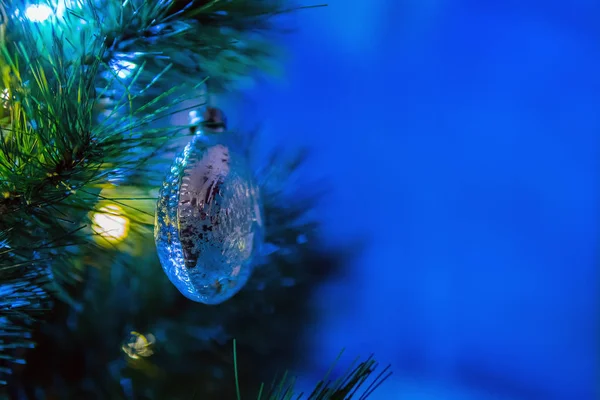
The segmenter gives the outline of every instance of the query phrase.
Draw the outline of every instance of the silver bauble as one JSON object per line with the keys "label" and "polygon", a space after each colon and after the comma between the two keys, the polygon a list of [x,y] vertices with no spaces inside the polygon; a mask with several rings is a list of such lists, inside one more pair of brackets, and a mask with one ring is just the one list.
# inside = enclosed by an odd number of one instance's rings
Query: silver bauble
{"label": "silver bauble", "polygon": [[264,238],[262,208],[258,189],[251,170],[241,152],[236,150],[232,134],[227,133],[199,132],[173,164],[160,192],[156,212],[155,237],[158,254],[165,273],[180,292],[190,299],[207,304],[218,304],[230,298],[243,287],[251,275],[255,260]]}

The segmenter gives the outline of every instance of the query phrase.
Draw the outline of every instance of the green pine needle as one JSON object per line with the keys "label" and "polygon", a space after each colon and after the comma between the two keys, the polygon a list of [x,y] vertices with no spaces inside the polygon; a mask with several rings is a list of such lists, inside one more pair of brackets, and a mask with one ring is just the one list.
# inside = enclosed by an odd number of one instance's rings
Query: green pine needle
{"label": "green pine needle", "polygon": [[[170,151],[169,143],[181,128],[157,125],[163,120],[178,111],[178,104],[193,97],[204,84],[203,79],[191,86],[184,82],[150,98],[146,94],[153,86],[163,82],[163,75],[171,68],[167,65],[139,90],[136,85],[145,68],[142,64],[130,80],[121,80],[105,60],[106,45],[91,32],[78,36],[76,40],[67,36],[65,32],[75,31],[78,25],[71,13],[62,23],[64,32],[41,25],[25,23],[16,18],[10,22],[9,30],[12,40],[0,44],[0,89],[4,90],[0,103],[0,230],[10,228],[9,237],[14,247],[30,246],[32,242],[45,242],[44,248],[59,247],[80,242],[90,231],[82,228],[92,225],[87,216],[100,200],[108,200],[99,192],[108,186],[115,175],[127,176],[145,169],[147,174],[129,182],[141,190],[150,191],[163,176],[162,168],[151,168],[151,164],[161,159],[161,155]],[[128,216],[132,222],[145,219],[150,213],[127,203]],[[98,99],[109,94],[113,98],[109,110],[102,110],[104,118],[98,116]],[[99,18],[94,7],[90,6],[87,11]],[[185,87],[187,95],[174,96]],[[70,263],[63,263],[65,271],[71,267]]]}
{"label": "green pine needle", "polygon": [[[150,82],[168,65],[173,66],[167,77],[194,84],[209,76],[211,88],[234,88],[252,83],[252,75],[256,72],[279,74],[279,68],[275,60],[279,50],[268,36],[279,29],[276,16],[299,10],[320,7],[324,5],[292,6],[290,0],[263,0],[259,1],[239,0],[153,0],[83,0],[70,7],[61,20],[56,21],[66,42],[76,48],[85,49],[91,38],[103,43],[107,49],[101,56],[104,61],[118,64],[124,62],[147,65],[139,77],[139,85]],[[41,42],[51,43],[50,29],[47,25],[37,26],[43,38]],[[8,28],[8,42],[19,40],[19,31]]]}
{"label": "green pine needle", "polygon": [[[378,367],[377,363],[372,356],[361,362],[356,365],[357,359],[342,376],[333,382],[329,381],[329,376],[333,371],[343,352],[342,351],[323,379],[317,383],[316,387],[306,399],[309,400],[349,400],[357,396],[358,392],[361,388],[375,372]],[[279,384],[273,385],[267,400],[288,400],[295,399],[299,400],[303,398],[304,393],[296,394],[294,388],[296,381],[288,377],[288,372],[286,371],[281,379],[278,380]],[[388,366],[380,372],[362,392],[358,398],[360,400],[365,400],[386,380],[390,377],[392,373]],[[234,338],[233,343],[233,353],[234,371],[237,400],[241,400],[240,388],[238,376],[237,352],[236,347],[236,341]],[[257,396],[257,400],[262,400],[264,385],[262,382]]]}
{"label": "green pine needle", "polygon": [[233,343],[233,348],[234,368],[235,380],[236,390],[237,400],[241,400],[241,398],[239,382],[238,374],[237,359],[236,340],[234,338]]}

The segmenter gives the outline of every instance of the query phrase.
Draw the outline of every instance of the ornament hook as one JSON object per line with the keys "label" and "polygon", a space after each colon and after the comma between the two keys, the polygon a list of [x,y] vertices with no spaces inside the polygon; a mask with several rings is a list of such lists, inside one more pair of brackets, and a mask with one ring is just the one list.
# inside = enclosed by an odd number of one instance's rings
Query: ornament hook
{"label": "ornament hook", "polygon": [[206,133],[220,133],[227,130],[227,118],[224,112],[218,108],[207,106],[201,110],[193,110],[189,112],[189,116],[190,132],[193,134],[197,132],[199,128]]}

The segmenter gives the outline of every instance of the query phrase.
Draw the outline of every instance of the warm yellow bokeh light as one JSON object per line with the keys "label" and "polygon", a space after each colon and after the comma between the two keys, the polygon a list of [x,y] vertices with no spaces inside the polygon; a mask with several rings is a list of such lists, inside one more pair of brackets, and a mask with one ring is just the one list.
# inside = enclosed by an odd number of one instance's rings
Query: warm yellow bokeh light
{"label": "warm yellow bokeh light", "polygon": [[92,216],[92,228],[96,236],[98,243],[103,244],[113,244],[118,243],[125,239],[129,232],[129,226],[130,222],[128,218],[124,216],[123,210],[117,205],[111,204],[99,208]]}
{"label": "warm yellow bokeh light", "polygon": [[133,359],[138,359],[141,357],[147,357],[152,356],[153,352],[152,348],[156,341],[155,337],[151,334],[143,335],[137,332],[133,331],[129,333],[131,335],[127,343],[122,345],[122,349],[127,355]]}

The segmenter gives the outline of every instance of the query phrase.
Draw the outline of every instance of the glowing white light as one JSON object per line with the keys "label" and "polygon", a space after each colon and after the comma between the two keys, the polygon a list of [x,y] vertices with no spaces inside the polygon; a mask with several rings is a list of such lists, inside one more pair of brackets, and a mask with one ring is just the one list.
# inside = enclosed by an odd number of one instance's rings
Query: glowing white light
{"label": "glowing white light", "polygon": [[0,100],[2,104],[3,107],[7,107],[8,105],[8,101],[10,98],[10,94],[8,88],[5,88],[0,94]]}
{"label": "glowing white light", "polygon": [[[76,6],[82,7],[80,0],[52,0],[50,1],[46,0],[47,4],[36,4],[30,5],[25,9],[24,16],[32,22],[43,22],[53,17],[60,18],[63,16],[68,8],[73,8]],[[14,15],[18,18],[20,14],[19,10],[16,10]],[[85,20],[80,22],[85,23]]]}
{"label": "glowing white light", "polygon": [[127,78],[133,72],[137,66],[136,64],[128,61],[120,60],[112,63],[111,67],[115,72],[119,78],[124,79],[122,78]]}
{"label": "glowing white light", "polygon": [[47,5],[43,4],[37,5],[29,5],[25,11],[25,15],[30,21],[35,22],[41,22],[46,20],[53,15],[53,11],[51,7]]}
{"label": "glowing white light", "polygon": [[108,242],[107,244],[112,244],[120,242],[128,235],[129,229],[129,219],[122,215],[123,211],[118,205],[108,205],[103,207],[102,207],[92,215],[92,220],[93,224],[92,229],[97,235],[98,243],[102,244]]}

